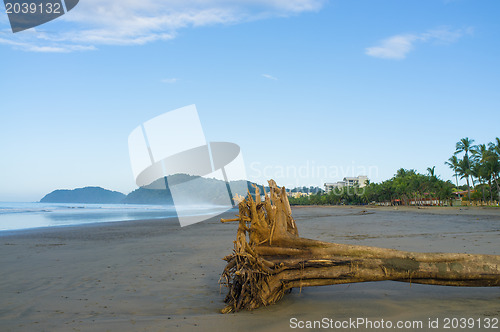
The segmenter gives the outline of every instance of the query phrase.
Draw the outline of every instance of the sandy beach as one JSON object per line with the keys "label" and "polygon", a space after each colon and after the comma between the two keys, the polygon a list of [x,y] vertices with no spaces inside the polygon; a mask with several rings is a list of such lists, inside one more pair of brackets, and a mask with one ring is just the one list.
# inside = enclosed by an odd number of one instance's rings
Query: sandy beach
{"label": "sandy beach", "polygon": [[[290,318],[304,321],[328,318],[339,321],[359,318],[390,321],[422,321],[425,331],[429,320],[439,319],[439,331],[443,328],[444,318],[500,319],[500,288],[463,288],[422,285],[392,282],[379,282],[295,289],[275,305],[251,311],[225,315],[218,313],[224,304],[225,289],[219,287],[218,280],[225,264],[222,258],[231,252],[238,224],[221,224],[218,217],[205,222],[181,228],[175,220],[147,220],[28,230],[0,233],[0,331],[7,331],[221,331],[290,331]],[[319,207],[297,207],[292,210],[301,236],[331,242],[376,246],[411,251],[476,253],[500,255],[500,209],[488,208]],[[234,215],[233,210],[224,217]]]}

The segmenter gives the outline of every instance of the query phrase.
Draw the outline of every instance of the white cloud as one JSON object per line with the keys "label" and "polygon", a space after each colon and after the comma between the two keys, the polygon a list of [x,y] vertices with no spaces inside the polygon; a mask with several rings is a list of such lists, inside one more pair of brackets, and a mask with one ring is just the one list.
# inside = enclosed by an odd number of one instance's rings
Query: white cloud
{"label": "white cloud", "polygon": [[379,45],[366,48],[364,53],[370,56],[386,59],[402,59],[406,58],[407,54],[415,48],[415,44],[419,42],[424,43],[433,42],[443,44],[450,44],[456,42],[464,35],[473,33],[473,28],[471,28],[452,30],[447,27],[442,27],[437,29],[418,34],[410,34],[396,35],[381,41]]}
{"label": "white cloud", "polygon": [[18,45],[19,48],[29,51],[46,48],[59,49],[63,51],[93,48],[99,45],[140,45],[160,40],[174,39],[179,29],[190,27],[198,27],[219,24],[234,24],[242,22],[272,17],[282,17],[320,9],[326,0],[86,0],[80,2],[72,11],[57,19],[57,23],[52,23],[51,28],[57,27],[57,31],[33,34],[29,30],[13,34],[3,34],[3,44],[11,44],[4,39],[23,44],[25,46]]}
{"label": "white cloud", "polygon": [[38,45],[34,43],[23,41],[16,41],[4,38],[0,38],[0,44],[4,44],[12,46],[15,49],[32,52],[49,53],[69,53],[75,51],[80,51],[97,50],[93,45],[72,45],[74,44],[52,46],[46,45]]}
{"label": "white cloud", "polygon": [[162,79],[161,82],[163,83],[172,84],[177,82],[179,80],[176,78],[165,78],[167,79]]}
{"label": "white cloud", "polygon": [[268,79],[273,80],[277,80],[279,79],[271,75],[267,74],[262,74],[262,76]]}
{"label": "white cloud", "polygon": [[388,59],[401,59],[405,58],[407,53],[413,49],[413,43],[416,39],[416,36],[412,35],[397,35],[382,41],[380,45],[374,47],[370,47],[366,49],[366,54],[371,56]]}

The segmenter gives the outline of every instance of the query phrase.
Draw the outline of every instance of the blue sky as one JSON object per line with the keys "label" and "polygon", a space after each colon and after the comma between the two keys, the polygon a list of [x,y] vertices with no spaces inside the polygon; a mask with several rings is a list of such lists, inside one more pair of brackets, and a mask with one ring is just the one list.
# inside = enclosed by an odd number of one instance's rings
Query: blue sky
{"label": "blue sky", "polygon": [[500,107],[498,88],[500,73],[500,3],[496,1],[449,0],[339,1],[302,0],[188,1],[81,0],[79,5],[63,17],[33,29],[12,35],[5,12],[0,14],[0,89],[1,105],[0,156],[0,201],[35,201],[54,189],[96,185],[127,193],[136,188],[129,161],[127,139],[131,131],[140,124],[167,111],[195,103],[208,141],[228,141],[240,144],[250,180],[261,182],[272,176],[281,186],[317,185],[364,173],[376,182],[391,178],[398,168],[413,168],[421,172],[433,165],[442,179],[452,179],[452,172],[443,164],[454,152],[455,143],[465,135],[485,144],[500,135],[498,116]]}

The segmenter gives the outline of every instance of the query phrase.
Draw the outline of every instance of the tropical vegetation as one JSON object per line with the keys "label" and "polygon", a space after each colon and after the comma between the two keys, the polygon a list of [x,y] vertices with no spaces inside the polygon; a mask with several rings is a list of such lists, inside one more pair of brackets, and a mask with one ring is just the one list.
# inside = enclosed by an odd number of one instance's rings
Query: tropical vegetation
{"label": "tropical vegetation", "polygon": [[500,139],[497,137],[493,143],[474,145],[475,140],[465,137],[456,143],[456,150],[453,156],[449,158],[445,164],[449,166],[454,172],[456,178],[465,179],[467,190],[467,202],[473,201],[490,202],[496,200],[500,200],[500,188],[499,184],[500,162]]}
{"label": "tropical vegetation", "polygon": [[[313,195],[298,197],[290,197],[290,203],[294,205],[355,205],[375,203],[381,203],[395,205],[422,205],[430,203],[452,205],[452,201],[463,200],[466,205],[474,202],[482,204],[491,204],[500,202],[500,139],[496,138],[494,142],[475,145],[473,139],[466,137],[459,140],[456,144],[454,153],[444,164],[453,170],[455,183],[449,180],[445,181],[435,174],[435,166],[428,167],[426,174],[421,174],[413,169],[399,169],[391,179],[378,183],[368,183],[364,186],[344,187],[338,187],[327,193],[319,192]],[[459,179],[465,180],[466,186],[459,186]]]}

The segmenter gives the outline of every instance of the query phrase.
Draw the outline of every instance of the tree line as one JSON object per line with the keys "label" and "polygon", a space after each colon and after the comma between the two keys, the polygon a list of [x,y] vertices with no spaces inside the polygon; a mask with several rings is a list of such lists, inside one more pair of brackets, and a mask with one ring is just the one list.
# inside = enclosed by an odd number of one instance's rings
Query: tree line
{"label": "tree line", "polygon": [[[394,205],[419,205],[430,200],[451,205],[451,200],[457,198],[456,192],[467,190],[467,201],[480,201],[484,202],[500,200],[499,174],[500,170],[500,139],[496,138],[493,143],[474,145],[474,140],[467,137],[457,142],[454,154],[444,163],[454,171],[456,185],[451,180],[446,181],[441,179],[435,173],[435,166],[427,167],[427,174],[421,174],[413,169],[399,169],[391,179],[378,183],[366,183],[366,186],[342,187],[335,188],[328,193],[318,193],[313,195],[288,199],[292,205],[359,205],[385,202]],[[466,186],[459,186],[458,178],[466,180]]]}
{"label": "tree line", "polygon": [[[488,195],[491,202],[495,199],[500,199],[499,175],[500,171],[500,139],[497,137],[493,143],[474,145],[475,140],[465,137],[456,143],[456,151],[445,163],[453,170],[457,185],[458,187],[458,178],[466,180],[467,194],[468,201],[480,199],[485,202]],[[471,187],[476,189],[476,195],[471,196]]]}

